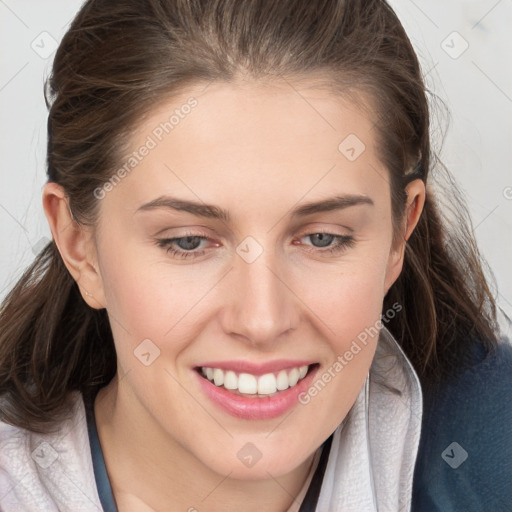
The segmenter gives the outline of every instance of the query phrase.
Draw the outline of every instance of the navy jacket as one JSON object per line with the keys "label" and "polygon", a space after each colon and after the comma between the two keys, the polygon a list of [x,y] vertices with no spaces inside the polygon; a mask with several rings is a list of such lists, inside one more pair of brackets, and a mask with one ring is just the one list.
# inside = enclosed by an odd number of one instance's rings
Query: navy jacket
{"label": "navy jacket", "polygon": [[468,348],[469,367],[453,378],[434,393],[424,392],[424,408],[421,434],[413,485],[412,512],[512,512],[512,346],[509,337],[503,336],[497,348],[488,353],[480,342],[476,341]]}

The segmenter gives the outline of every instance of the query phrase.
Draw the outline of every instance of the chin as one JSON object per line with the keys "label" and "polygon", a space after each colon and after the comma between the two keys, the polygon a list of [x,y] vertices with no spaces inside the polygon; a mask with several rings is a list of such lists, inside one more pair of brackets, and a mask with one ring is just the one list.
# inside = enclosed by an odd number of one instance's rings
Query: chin
{"label": "chin", "polygon": [[280,477],[290,473],[308,459],[311,454],[307,453],[302,454],[303,444],[296,447],[287,447],[285,452],[281,442],[276,446],[268,442],[235,441],[229,448],[213,453],[210,450],[208,460],[202,459],[202,463],[215,472],[233,479],[246,480],[267,480],[274,477]]}

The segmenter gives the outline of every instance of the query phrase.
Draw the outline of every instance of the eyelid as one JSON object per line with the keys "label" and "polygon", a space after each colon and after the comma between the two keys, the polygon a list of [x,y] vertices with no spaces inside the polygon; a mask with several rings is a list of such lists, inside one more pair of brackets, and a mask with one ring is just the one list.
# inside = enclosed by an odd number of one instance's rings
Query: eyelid
{"label": "eyelid", "polygon": [[188,236],[202,236],[212,238],[212,233],[214,237],[218,237],[222,236],[210,227],[199,225],[192,225],[190,226],[169,226],[159,230],[153,236],[161,236],[164,238],[180,238]]}
{"label": "eyelid", "polygon": [[[313,226],[309,226],[299,232],[301,234],[295,235],[301,237],[318,233],[322,233],[334,235],[339,236],[348,236],[354,232],[354,230],[346,226],[331,226],[327,227],[324,225],[319,227]],[[344,229],[349,232],[346,233],[339,231],[339,227]]]}

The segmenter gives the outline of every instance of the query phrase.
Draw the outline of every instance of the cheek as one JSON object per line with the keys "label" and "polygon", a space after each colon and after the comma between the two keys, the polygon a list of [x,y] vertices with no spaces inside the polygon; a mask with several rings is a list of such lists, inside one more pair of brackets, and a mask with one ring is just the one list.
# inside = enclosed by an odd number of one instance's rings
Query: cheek
{"label": "cheek", "polygon": [[[101,269],[108,312],[119,358],[125,368],[131,367],[134,351],[143,340],[150,339],[159,349],[176,358],[200,332],[202,323],[198,320],[208,318],[210,293],[219,279],[218,270],[204,268],[199,272],[194,266],[170,264],[164,251],[160,255],[153,249],[143,248],[113,238],[104,244],[101,263]],[[122,246],[125,255],[122,259],[115,257],[116,252],[113,248]],[[152,250],[152,257],[147,256]]]}
{"label": "cheek", "polygon": [[328,380],[331,392],[325,394],[324,399],[328,401],[334,400],[336,407],[343,415],[335,419],[340,421],[355,399],[365,379],[373,358],[379,332],[377,325],[380,318],[382,307],[382,295],[377,291],[381,289],[370,279],[364,281],[357,279],[344,281],[344,286],[333,295],[336,299],[324,302],[323,309],[330,312],[327,314],[329,330],[324,330],[324,336],[331,355],[325,363],[323,375],[319,375],[317,379]]}
{"label": "cheek", "polygon": [[[188,302],[187,293],[188,288],[181,286],[178,275],[173,279],[171,274],[165,271],[165,266],[148,260],[136,246],[124,243],[120,240],[113,239],[104,244],[100,264],[104,289],[108,312],[111,318],[112,329],[117,331],[121,339],[128,336],[135,342],[147,338],[160,339],[164,333],[170,329]],[[117,258],[114,247],[123,247],[123,258]]]}
{"label": "cheek", "polygon": [[309,305],[313,311],[319,312],[317,325],[327,346],[327,357],[322,361],[323,365],[309,389],[300,398],[301,403],[305,405],[308,416],[309,428],[315,428],[319,423],[332,430],[340,423],[354,403],[364,383],[373,359],[378,338],[383,299],[382,286],[385,264],[381,263],[367,266],[364,271],[345,272],[334,279],[325,282],[323,287],[315,287],[316,293],[310,293]]}
{"label": "cheek", "polygon": [[305,302],[310,310],[314,312],[318,319],[317,324],[335,352],[340,354],[346,350],[346,344],[350,345],[350,341],[370,327],[380,318],[384,296],[383,287],[387,261],[382,252],[369,257],[361,256],[350,261],[346,260],[335,272],[323,273],[310,273],[307,280],[302,280],[301,296],[306,298]]}

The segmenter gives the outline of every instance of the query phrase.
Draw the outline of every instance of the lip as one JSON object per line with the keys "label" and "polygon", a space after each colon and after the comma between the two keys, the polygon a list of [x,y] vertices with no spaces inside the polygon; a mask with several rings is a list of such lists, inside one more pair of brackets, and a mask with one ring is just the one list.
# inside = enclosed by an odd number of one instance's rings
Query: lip
{"label": "lip", "polygon": [[[308,372],[306,376],[294,386],[278,393],[271,397],[253,398],[234,394],[222,387],[218,387],[202,376],[195,369],[193,372],[196,376],[203,391],[211,401],[225,412],[237,418],[250,420],[275,418],[280,416],[299,403],[298,396],[309,388],[319,368],[319,364],[315,364]],[[265,369],[264,373],[271,373],[267,369],[269,365],[265,365]],[[244,371],[248,366],[244,363],[243,365]],[[226,369],[233,369],[232,365]],[[278,367],[283,370],[283,365]],[[221,366],[215,366],[217,369]],[[296,363],[295,361],[292,368]]]}
{"label": "lip", "polygon": [[200,368],[203,367],[218,368],[226,371],[230,370],[239,373],[249,373],[256,376],[260,376],[266,374],[303,366],[315,364],[315,361],[310,361],[288,360],[281,359],[260,364],[247,361],[218,361],[201,363],[196,366]]}

